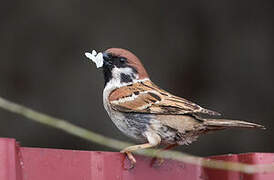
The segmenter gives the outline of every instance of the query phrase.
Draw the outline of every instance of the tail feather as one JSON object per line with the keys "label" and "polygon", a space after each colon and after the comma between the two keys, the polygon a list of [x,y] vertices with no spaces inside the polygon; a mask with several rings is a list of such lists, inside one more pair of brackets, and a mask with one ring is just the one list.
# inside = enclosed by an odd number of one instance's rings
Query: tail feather
{"label": "tail feather", "polygon": [[204,123],[208,128],[217,129],[235,128],[258,128],[265,129],[265,127],[261,125],[249,122],[237,120],[218,119],[204,119]]}

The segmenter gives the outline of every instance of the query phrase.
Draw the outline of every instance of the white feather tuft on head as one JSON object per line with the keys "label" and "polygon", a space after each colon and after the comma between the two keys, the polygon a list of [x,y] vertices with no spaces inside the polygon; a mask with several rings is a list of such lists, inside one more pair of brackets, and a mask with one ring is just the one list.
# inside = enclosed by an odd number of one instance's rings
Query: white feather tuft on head
{"label": "white feather tuft on head", "polygon": [[92,53],[87,52],[86,51],[85,56],[90,59],[95,63],[97,68],[99,68],[103,66],[103,60],[104,62],[103,55],[100,51],[97,55],[97,52],[94,50],[92,50]]}

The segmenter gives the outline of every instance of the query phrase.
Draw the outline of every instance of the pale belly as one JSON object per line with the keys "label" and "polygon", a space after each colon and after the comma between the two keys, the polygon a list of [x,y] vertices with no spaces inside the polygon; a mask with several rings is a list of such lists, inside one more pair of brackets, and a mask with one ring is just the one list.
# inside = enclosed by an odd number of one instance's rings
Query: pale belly
{"label": "pale belly", "polygon": [[[142,143],[146,143],[148,142],[144,134],[148,129],[159,135],[161,138],[161,143],[164,144],[177,144],[181,145],[185,144],[189,144],[197,139],[198,135],[194,132],[177,132],[179,131],[163,124],[155,118],[155,115],[147,114],[125,113],[121,113],[116,111],[112,111],[110,116],[112,121],[116,125],[118,129],[124,133],[126,135],[137,141]],[[172,116],[169,117],[172,118]]]}
{"label": "pale belly", "polygon": [[111,112],[110,111],[111,115],[109,113],[109,115],[111,119],[118,129],[131,138],[143,143],[147,142],[146,138],[144,135],[150,124],[151,115],[143,116],[142,117],[137,114],[127,113],[126,114],[124,113],[117,112],[113,111],[115,112]]}

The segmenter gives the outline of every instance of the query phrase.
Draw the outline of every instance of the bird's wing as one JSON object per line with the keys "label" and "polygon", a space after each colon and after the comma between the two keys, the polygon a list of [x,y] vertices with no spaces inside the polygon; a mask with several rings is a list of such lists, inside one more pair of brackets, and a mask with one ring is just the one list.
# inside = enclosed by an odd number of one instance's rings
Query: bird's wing
{"label": "bird's wing", "polygon": [[111,92],[109,96],[109,100],[111,108],[118,111],[125,112],[145,113],[160,114],[172,114],[176,115],[183,114],[191,114],[198,113],[212,115],[221,115],[217,112],[205,109],[196,104],[189,101],[185,99],[171,94],[166,91],[161,89],[154,84],[149,80],[141,82],[138,82],[127,86],[121,87]]}

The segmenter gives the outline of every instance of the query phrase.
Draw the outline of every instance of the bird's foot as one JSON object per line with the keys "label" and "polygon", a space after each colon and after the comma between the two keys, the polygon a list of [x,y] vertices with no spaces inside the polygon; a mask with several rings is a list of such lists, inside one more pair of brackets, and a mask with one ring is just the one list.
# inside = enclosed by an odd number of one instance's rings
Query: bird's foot
{"label": "bird's foot", "polygon": [[130,170],[134,168],[136,163],[136,159],[134,157],[131,152],[123,151],[121,151],[121,153],[125,153],[125,154],[127,158],[130,162],[130,165],[128,166],[125,161],[126,161],[124,158],[123,162],[123,168],[127,170]]}
{"label": "bird's foot", "polygon": [[152,167],[158,167],[162,166],[163,162],[164,164],[164,159],[162,158],[154,157],[151,161],[151,163],[150,163]]}

